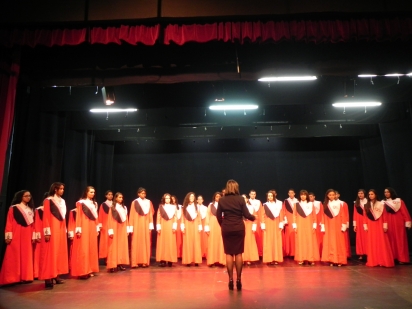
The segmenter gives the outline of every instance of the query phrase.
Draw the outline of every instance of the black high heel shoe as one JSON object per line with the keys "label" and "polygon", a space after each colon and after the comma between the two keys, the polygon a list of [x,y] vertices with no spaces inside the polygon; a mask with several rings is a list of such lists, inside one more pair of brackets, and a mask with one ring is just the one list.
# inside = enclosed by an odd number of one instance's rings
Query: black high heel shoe
{"label": "black high heel shoe", "polygon": [[54,280],[55,284],[63,284],[64,282],[64,280],[59,278],[60,277],[56,277],[56,278],[51,279],[53,283]]}
{"label": "black high heel shoe", "polygon": [[125,271],[126,269],[127,268],[121,265],[118,265],[118,269],[121,271]]}
{"label": "black high heel shoe", "polygon": [[237,279],[236,282],[236,286],[238,291],[240,291],[242,288],[242,284],[240,279]]}
{"label": "black high heel shoe", "polygon": [[53,281],[50,279],[46,280],[45,281],[45,289],[53,289]]}
{"label": "black high heel shoe", "polygon": [[233,290],[234,289],[234,285],[233,280],[234,279],[229,280],[228,286],[229,290]]}

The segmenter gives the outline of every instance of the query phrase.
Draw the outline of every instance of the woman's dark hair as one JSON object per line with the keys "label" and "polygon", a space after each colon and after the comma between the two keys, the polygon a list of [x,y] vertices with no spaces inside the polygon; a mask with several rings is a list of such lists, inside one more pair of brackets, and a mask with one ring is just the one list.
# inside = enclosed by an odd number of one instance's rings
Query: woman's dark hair
{"label": "woman's dark hair", "polygon": [[61,186],[65,187],[65,184],[60,182],[56,182],[52,184],[49,191],[48,196],[54,196],[56,192],[56,190],[58,190]]}
{"label": "woman's dark hair", "polygon": [[176,206],[178,206],[178,200],[176,196],[175,195],[171,195],[171,202],[173,205],[173,199],[175,202]]}
{"label": "woman's dark hair", "polygon": [[187,193],[184,199],[183,204],[183,208],[186,208],[189,204],[190,203],[189,200],[190,197],[193,193],[194,199],[194,205],[197,211],[197,204],[195,203],[196,197],[195,193],[194,192],[190,192],[188,193]]}
{"label": "woman's dark hair", "polygon": [[300,190],[299,195],[299,199],[301,195],[305,195],[306,197],[306,201],[309,202],[309,194],[307,190]]}
{"label": "woman's dark hair", "polygon": [[162,196],[161,201],[161,205],[165,205],[166,204],[165,201],[166,196],[169,196],[170,198],[170,204],[172,201],[172,195],[168,193],[166,193]]}
{"label": "woman's dark hair", "polygon": [[144,191],[145,192],[147,193],[146,189],[142,187],[139,187],[137,191],[137,194],[139,194]]}
{"label": "woman's dark hair", "polygon": [[110,193],[114,194],[113,193],[113,191],[111,190],[107,190],[105,193],[105,197]]}
{"label": "woman's dark hair", "polygon": [[[116,194],[114,196],[114,202],[112,203],[112,207],[115,207],[117,202],[116,203],[116,198],[121,195],[124,197],[124,195],[120,192],[116,192]],[[124,205],[124,198],[121,204],[123,207]]]}
{"label": "woman's dark hair", "polygon": [[235,180],[231,179],[227,181],[226,188],[226,195],[232,194],[233,195],[239,195],[239,185]]}
{"label": "woman's dark hair", "polygon": [[[23,198],[23,196],[26,192],[30,193],[30,191],[26,190],[21,190],[17,192],[16,192],[12,200],[11,205],[16,205],[21,203]],[[34,205],[33,198],[30,198],[30,201],[28,202],[28,206],[33,209],[34,209]]]}
{"label": "woman's dark hair", "polygon": [[[391,187],[388,187],[384,189],[387,190],[388,190],[390,194],[390,198],[393,199],[399,198],[398,197],[398,196],[395,190]],[[387,200],[385,196],[384,199],[385,200]]]}
{"label": "woman's dark hair", "polygon": [[[360,199],[358,195],[355,202],[355,206],[357,207],[361,207]],[[358,193],[361,192],[365,193],[364,194],[364,197],[367,198],[367,193],[365,189],[360,189],[359,188]]]}
{"label": "woman's dark hair", "polygon": [[325,210],[328,206],[329,201],[328,194],[331,192],[337,192],[333,189],[328,189],[325,194],[323,206]]}
{"label": "woman's dark hair", "polygon": [[273,189],[269,190],[266,194],[266,198],[268,202],[268,197],[269,193],[272,193],[275,203],[276,201],[276,197],[277,193],[276,190]]}
{"label": "woman's dark hair", "polygon": [[[367,198],[369,203],[365,204],[364,208],[366,212],[370,212],[371,210],[371,202],[372,202],[369,197],[369,193]],[[374,202],[375,204],[377,200],[378,202],[378,195],[375,189],[371,189],[367,191],[369,192],[367,193],[372,192],[375,194],[375,202]]]}
{"label": "woman's dark hair", "polygon": [[219,195],[222,197],[222,193],[220,192],[215,192],[212,197],[212,202],[210,203],[214,203],[215,201],[216,196]]}
{"label": "woman's dark hair", "polygon": [[[91,190],[93,189],[94,190],[96,189],[92,186],[87,186],[83,193],[81,197],[81,199],[87,199],[87,193]],[[92,200],[94,203],[95,201],[95,196],[96,196],[95,194]]]}

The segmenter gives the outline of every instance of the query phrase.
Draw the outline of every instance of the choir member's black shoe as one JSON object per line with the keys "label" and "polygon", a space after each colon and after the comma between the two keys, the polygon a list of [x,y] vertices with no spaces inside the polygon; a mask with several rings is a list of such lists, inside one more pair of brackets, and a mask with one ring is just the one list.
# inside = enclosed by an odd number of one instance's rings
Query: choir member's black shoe
{"label": "choir member's black shoe", "polygon": [[236,284],[237,289],[239,292],[242,288],[242,284],[240,279],[237,279]]}
{"label": "choir member's black shoe", "polygon": [[114,273],[115,272],[115,268],[111,268],[108,270],[110,273]]}
{"label": "choir member's black shoe", "polygon": [[168,267],[172,267],[172,262],[168,262],[167,265]]}
{"label": "choir member's black shoe", "polygon": [[192,265],[190,264],[186,264],[187,267],[190,267]]}
{"label": "choir member's black shoe", "polygon": [[54,280],[55,284],[63,284],[64,282],[64,280],[63,280],[58,277],[55,278],[53,278],[52,281],[53,282]]}
{"label": "choir member's black shoe", "polygon": [[233,279],[231,280],[229,280],[228,286],[229,290],[233,290],[234,288],[234,286]]}
{"label": "choir member's black shoe", "polygon": [[166,262],[162,261],[163,262],[160,262],[159,266],[161,267],[165,267],[166,266]]}
{"label": "choir member's black shoe", "polygon": [[45,280],[45,289],[53,289],[53,283],[51,279],[47,280]]}
{"label": "choir member's black shoe", "polygon": [[144,268],[147,268],[149,266],[146,264],[142,264],[143,269]]}
{"label": "choir member's black shoe", "polygon": [[127,268],[121,265],[118,265],[118,269],[121,271],[125,271],[126,269]]}
{"label": "choir member's black shoe", "polygon": [[84,280],[88,279],[89,277],[88,273],[87,275],[85,275],[79,276],[79,279]]}
{"label": "choir member's black shoe", "polygon": [[197,267],[200,265],[197,263],[193,264]]}

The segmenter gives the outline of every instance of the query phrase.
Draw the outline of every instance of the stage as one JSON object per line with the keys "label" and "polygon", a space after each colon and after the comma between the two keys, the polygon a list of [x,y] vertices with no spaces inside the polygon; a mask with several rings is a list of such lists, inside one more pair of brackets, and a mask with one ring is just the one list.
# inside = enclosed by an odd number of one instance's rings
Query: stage
{"label": "stage", "polygon": [[243,287],[242,291],[229,291],[227,285],[228,280],[225,268],[217,267],[211,268],[207,266],[205,261],[198,267],[182,266],[180,262],[172,267],[159,267],[156,262],[148,268],[128,269],[122,272],[110,273],[102,265],[97,276],[84,280],[66,278],[64,284],[54,286],[54,290],[45,290],[43,281],[0,288],[0,308],[78,308],[97,309],[114,308],[247,308],[368,308],[374,309],[383,308],[412,308],[412,265],[398,265],[394,268],[368,267],[353,259],[347,266],[332,267],[319,263],[315,266],[300,266],[290,259],[286,259],[283,265],[271,266],[260,263],[250,266],[245,266],[242,277]]}

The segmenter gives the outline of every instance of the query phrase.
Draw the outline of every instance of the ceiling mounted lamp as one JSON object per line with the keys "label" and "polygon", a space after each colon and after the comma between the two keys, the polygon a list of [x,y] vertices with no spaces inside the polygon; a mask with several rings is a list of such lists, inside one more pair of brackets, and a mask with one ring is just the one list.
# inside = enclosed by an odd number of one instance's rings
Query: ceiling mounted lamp
{"label": "ceiling mounted lamp", "polygon": [[135,112],[139,109],[133,108],[123,108],[125,109],[117,108],[104,108],[100,109],[90,109],[90,112],[95,113],[112,113],[129,112]]}
{"label": "ceiling mounted lamp", "polygon": [[103,101],[105,105],[111,105],[115,103],[115,96],[114,87],[102,87],[102,93]]}
{"label": "ceiling mounted lamp", "polygon": [[390,74],[386,74],[383,76],[388,77],[398,77],[406,75],[404,74],[396,73],[392,73]]}
{"label": "ceiling mounted lamp", "polygon": [[211,110],[227,111],[230,110],[253,110],[258,109],[258,105],[252,104],[217,104],[213,105],[210,105],[209,108]]}
{"label": "ceiling mounted lamp", "polygon": [[369,78],[376,77],[379,75],[373,74],[362,74],[358,75],[358,77],[363,78]]}
{"label": "ceiling mounted lamp", "polygon": [[335,107],[354,107],[377,106],[381,106],[382,103],[381,102],[373,101],[363,101],[365,102],[360,101],[356,102],[355,101],[353,102],[336,102],[332,104]]}
{"label": "ceiling mounted lamp", "polygon": [[266,77],[259,78],[258,81],[263,82],[280,82],[285,81],[283,82],[298,81],[308,81],[317,80],[317,77],[315,76],[264,76]]}

